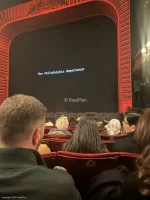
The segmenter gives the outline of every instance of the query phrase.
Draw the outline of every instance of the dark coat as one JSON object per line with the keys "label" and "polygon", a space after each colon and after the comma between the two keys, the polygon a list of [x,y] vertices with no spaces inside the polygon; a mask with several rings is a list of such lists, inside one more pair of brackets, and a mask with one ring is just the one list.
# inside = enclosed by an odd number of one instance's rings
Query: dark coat
{"label": "dark coat", "polygon": [[121,166],[114,170],[108,170],[101,173],[94,178],[92,184],[91,182],[91,186],[90,191],[88,196],[88,200],[149,200],[150,198],[150,196],[143,196],[140,192],[137,185],[137,172],[133,172],[129,174],[128,170],[124,167]]}
{"label": "dark coat", "polygon": [[139,151],[135,143],[134,138],[134,131],[133,133],[129,133],[129,134],[121,138],[116,140],[113,146],[112,151],[115,152],[125,152],[134,153],[138,154],[139,152]]}
{"label": "dark coat", "polygon": [[124,180],[128,175],[129,174],[128,170],[124,167],[123,166],[119,166],[118,168],[114,170],[110,170],[104,171],[99,174],[95,177],[91,183],[91,185],[88,196],[88,200],[118,200],[120,193],[120,188],[122,187]]}
{"label": "dark coat", "polygon": [[55,170],[48,169],[45,165],[43,160],[38,152],[33,150],[17,148],[1,148],[0,151],[0,193],[1,199],[8,199],[39,200],[81,200],[80,196],[74,185],[74,182],[71,176],[66,172],[62,170],[54,169]]}
{"label": "dark coat", "polygon": [[149,200],[150,198],[150,196],[146,196],[148,197],[142,195],[139,191],[139,190],[137,186],[137,172],[132,172],[125,181],[122,188],[121,187],[121,192],[119,200]]}

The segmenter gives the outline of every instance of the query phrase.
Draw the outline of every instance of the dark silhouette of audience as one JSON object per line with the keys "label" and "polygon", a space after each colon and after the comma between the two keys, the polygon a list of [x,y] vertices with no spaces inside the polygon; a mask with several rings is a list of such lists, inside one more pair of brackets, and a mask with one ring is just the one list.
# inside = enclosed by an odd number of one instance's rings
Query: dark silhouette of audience
{"label": "dark silhouette of audience", "polygon": [[84,118],[80,120],[74,133],[71,139],[65,144],[64,143],[63,149],[64,151],[80,153],[97,153],[108,152],[108,150],[106,146],[102,141],[99,135],[99,129],[97,124],[95,120],[88,118]]}

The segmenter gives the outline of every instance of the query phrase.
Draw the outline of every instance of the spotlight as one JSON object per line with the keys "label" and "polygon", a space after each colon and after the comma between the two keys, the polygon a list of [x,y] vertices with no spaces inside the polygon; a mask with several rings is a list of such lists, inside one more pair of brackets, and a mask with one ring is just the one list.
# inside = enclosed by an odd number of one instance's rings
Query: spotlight
{"label": "spotlight", "polygon": [[146,53],[146,48],[142,48],[142,52],[141,50],[142,53]]}
{"label": "spotlight", "polygon": [[150,47],[150,40],[147,44],[147,47]]}

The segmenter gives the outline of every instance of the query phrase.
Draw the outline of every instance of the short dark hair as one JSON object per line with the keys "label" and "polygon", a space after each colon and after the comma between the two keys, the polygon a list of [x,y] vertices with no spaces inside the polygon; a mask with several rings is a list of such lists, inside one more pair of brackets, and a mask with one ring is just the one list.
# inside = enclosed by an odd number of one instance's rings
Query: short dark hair
{"label": "short dark hair", "polygon": [[136,113],[142,115],[144,112],[145,111],[141,108],[128,108],[125,112],[124,114],[126,115],[130,113]]}
{"label": "short dark hair", "polygon": [[15,95],[6,99],[2,104],[0,107],[0,139],[4,144],[9,145],[23,141],[28,138],[30,137],[30,133],[32,129],[32,126],[39,121],[45,119],[46,113],[46,109],[42,103],[34,97],[20,94],[19,95]]}
{"label": "short dark hair", "polygon": [[108,151],[105,145],[102,141],[99,134],[99,130],[98,125],[97,125],[95,120],[87,118],[84,118],[80,120],[76,129],[71,139],[63,146],[63,150],[66,151],[78,153],[95,153],[106,152]]}
{"label": "short dark hair", "polygon": [[136,126],[141,116],[140,114],[134,113],[129,113],[125,115],[126,118],[128,123],[129,123],[130,126],[135,125]]}

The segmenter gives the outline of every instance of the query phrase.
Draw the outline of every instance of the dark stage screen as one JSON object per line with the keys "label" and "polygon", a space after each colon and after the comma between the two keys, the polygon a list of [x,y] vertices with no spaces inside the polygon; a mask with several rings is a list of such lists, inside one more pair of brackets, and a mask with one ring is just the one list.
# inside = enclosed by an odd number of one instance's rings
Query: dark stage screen
{"label": "dark stage screen", "polygon": [[98,16],[70,23],[24,33],[17,36],[13,41],[10,48],[10,76],[9,95],[20,93],[31,95],[36,97],[42,101],[50,112],[118,112],[118,95],[117,88],[118,90],[117,57],[117,30],[113,21],[106,17],[102,16]]}

